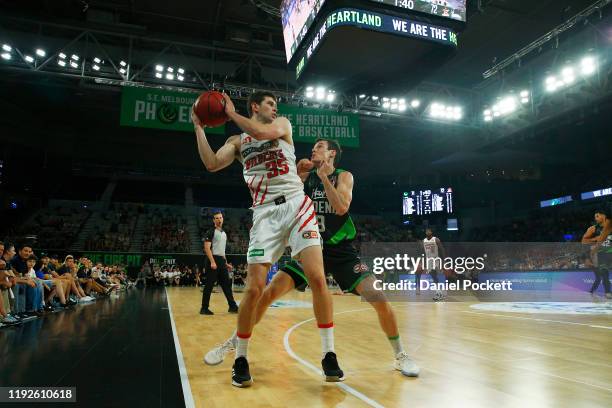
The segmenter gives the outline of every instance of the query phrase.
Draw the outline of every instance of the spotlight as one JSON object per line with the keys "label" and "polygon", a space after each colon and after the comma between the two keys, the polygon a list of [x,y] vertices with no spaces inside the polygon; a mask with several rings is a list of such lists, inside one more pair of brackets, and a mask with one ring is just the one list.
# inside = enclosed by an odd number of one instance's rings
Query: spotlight
{"label": "spotlight", "polygon": [[362,94],[360,95],[359,96],[360,99],[365,99],[366,97],[366,95],[364,94]]}
{"label": "spotlight", "polygon": [[525,97],[526,98],[521,98],[521,102],[522,104],[526,104],[529,103],[529,98]]}
{"label": "spotlight", "polygon": [[372,96],[372,100],[376,101],[380,98],[378,96]]}
{"label": "spotlight", "polygon": [[308,98],[313,98],[314,96],[314,92],[312,91],[307,91],[305,95]]}
{"label": "spotlight", "polygon": [[335,94],[331,93],[327,95],[327,101],[330,102],[334,101],[335,99]]}
{"label": "spotlight", "polygon": [[37,50],[36,48],[36,52],[35,50],[37,56],[41,57],[45,57],[46,56],[46,52],[43,50],[39,48]]}
{"label": "spotlight", "polygon": [[3,51],[10,52],[12,51],[12,47],[11,46],[7,44],[3,44],[2,49]]}
{"label": "spotlight", "polygon": [[172,67],[168,67],[167,70],[167,72],[172,73],[174,72],[174,68]]}
{"label": "spotlight", "polygon": [[397,110],[398,108],[398,104],[396,103],[392,103],[390,107],[393,110]]}
{"label": "spotlight", "polygon": [[325,99],[325,88],[323,87],[317,87],[316,92],[316,98],[317,100],[321,100]]}
{"label": "spotlight", "polygon": [[155,75],[156,78],[161,79],[163,76],[161,73],[157,72]]}
{"label": "spotlight", "polygon": [[390,102],[383,102],[383,105],[382,105],[384,109],[388,109],[390,106],[391,105]]}
{"label": "spotlight", "polygon": [[3,53],[0,55],[3,59],[8,60],[12,59],[11,54],[7,53]]}
{"label": "spotlight", "polygon": [[61,60],[58,60],[57,64],[62,67],[65,67],[66,66],[66,62],[65,61],[60,59]]}
{"label": "spotlight", "polygon": [[24,58],[25,61],[29,63],[33,63],[34,62],[34,58],[32,56],[26,55]]}
{"label": "spotlight", "polygon": [[125,61],[121,60],[120,62],[120,66],[125,67],[127,66],[127,63]]}
{"label": "spotlight", "polygon": [[569,84],[573,82],[575,78],[574,73],[574,71],[572,67],[564,67],[562,71],[563,82],[566,84]]}
{"label": "spotlight", "polygon": [[70,64],[71,67],[76,69],[79,66],[78,63],[77,63],[73,61],[71,61]]}
{"label": "spotlight", "polygon": [[548,76],[545,81],[545,83],[546,91],[550,92],[554,92],[557,88],[557,80],[555,76]]}
{"label": "spotlight", "polygon": [[59,53],[59,58],[64,59],[67,57],[66,54],[65,54],[62,52]]}
{"label": "spotlight", "polygon": [[383,97],[382,100],[384,102],[389,102],[389,98],[385,97]]}
{"label": "spotlight", "polygon": [[486,116],[490,116],[492,113],[490,109],[485,109],[483,113]]}
{"label": "spotlight", "polygon": [[492,121],[492,117],[490,116],[485,116],[484,118],[485,122],[489,122]]}
{"label": "spotlight", "polygon": [[119,70],[120,74],[125,75],[127,71],[123,68],[120,68]]}
{"label": "spotlight", "polygon": [[101,60],[97,57],[96,57],[93,59],[94,63],[99,64],[101,63]]}
{"label": "spotlight", "polygon": [[165,69],[164,68],[163,66],[158,64],[155,68],[157,72],[161,72]]}
{"label": "spotlight", "polygon": [[406,99],[404,98],[399,99],[399,104],[406,104]]}
{"label": "spotlight", "polygon": [[74,54],[71,57],[71,59],[75,61],[79,61],[80,57],[78,55]]}
{"label": "spotlight", "polygon": [[529,91],[526,90],[522,90],[520,93],[520,97],[523,98],[527,98],[529,95]]}
{"label": "spotlight", "polygon": [[98,71],[100,70],[100,66],[95,64],[92,66],[92,68],[93,70]]}
{"label": "spotlight", "polygon": [[420,101],[417,99],[413,99],[411,102],[411,107],[414,108],[418,108],[420,105]]}
{"label": "spotlight", "polygon": [[314,87],[312,86],[308,86],[306,89],[307,93],[308,92],[314,91]]}
{"label": "spotlight", "polygon": [[177,78],[179,81],[183,81],[184,80],[184,76],[179,74],[178,76],[177,74]]}
{"label": "spotlight", "polygon": [[174,79],[174,75],[170,73],[166,74],[166,79],[168,80],[172,80]]}
{"label": "spotlight", "polygon": [[398,109],[400,112],[404,112],[406,109],[406,105],[402,104],[400,104]]}
{"label": "spotlight", "polygon": [[182,75],[185,72],[183,68],[178,68],[178,73]]}
{"label": "spotlight", "polygon": [[591,56],[590,56],[583,58],[581,61],[581,73],[586,76],[586,75],[590,75],[594,73],[596,69],[596,65],[595,58]]}
{"label": "spotlight", "polygon": [[397,102],[397,98],[392,98],[391,101],[392,103],[396,103]]}

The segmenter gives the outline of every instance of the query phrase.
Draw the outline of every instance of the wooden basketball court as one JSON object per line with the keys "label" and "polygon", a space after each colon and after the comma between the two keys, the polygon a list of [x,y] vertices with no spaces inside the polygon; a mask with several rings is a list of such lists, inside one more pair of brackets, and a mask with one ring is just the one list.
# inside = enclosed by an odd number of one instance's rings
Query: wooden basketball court
{"label": "wooden basketball court", "polygon": [[[393,370],[391,347],[379,326],[376,314],[370,305],[351,295],[334,296],[336,352],[347,379],[344,383],[325,383],[315,370],[320,368],[320,340],[311,308],[289,307],[271,308],[256,329],[249,347],[249,361],[254,383],[249,389],[231,387],[231,368],[234,356],[232,352],[221,365],[210,367],[203,363],[204,354],[212,347],[226,339],[235,328],[236,316],[226,313],[227,305],[222,294],[213,294],[211,304],[215,316],[199,316],[201,293],[198,288],[168,288],[168,295],[194,403],[198,407],[239,407],[243,408],[299,406],[316,407],[380,407],[424,407],[439,406],[462,407],[612,407],[612,320],[611,316],[487,312],[473,309],[466,303],[393,303],[405,347],[421,368],[420,378],[408,378]],[[311,301],[310,294],[293,292],[283,299],[285,306]]]}

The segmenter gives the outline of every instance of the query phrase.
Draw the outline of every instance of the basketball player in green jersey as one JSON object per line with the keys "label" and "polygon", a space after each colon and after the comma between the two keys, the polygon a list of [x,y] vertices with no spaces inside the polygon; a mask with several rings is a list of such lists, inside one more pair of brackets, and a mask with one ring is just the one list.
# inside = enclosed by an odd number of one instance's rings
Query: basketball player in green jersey
{"label": "basketball player in green jersey", "polygon": [[[352,200],[353,177],[350,172],[336,168],[341,156],[341,148],[335,140],[319,139],[313,146],[311,160],[303,159],[298,164],[297,170],[304,183],[304,191],[311,199],[318,218],[320,232],[322,236],[324,269],[326,273],[330,273],[343,291],[363,296],[377,312],[380,324],[393,349],[394,367],[407,376],[416,377],[419,373],[419,367],[412,361],[404,350],[399,334],[396,318],[392,308],[382,293],[374,289],[374,279],[361,262],[352,242],[356,235],[356,229],[348,211]],[[304,290],[308,283],[300,263],[291,259],[274,277],[265,290],[256,307],[256,323],[260,321],[268,308],[273,302],[294,289]],[[212,365],[221,364],[226,354],[235,348],[236,332],[228,340],[208,352],[204,360],[206,364]]]}

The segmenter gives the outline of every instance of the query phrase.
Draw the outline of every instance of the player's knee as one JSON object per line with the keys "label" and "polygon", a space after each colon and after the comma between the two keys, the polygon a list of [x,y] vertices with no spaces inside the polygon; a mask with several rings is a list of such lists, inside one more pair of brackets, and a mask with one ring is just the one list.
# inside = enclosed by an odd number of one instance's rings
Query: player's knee
{"label": "player's knee", "polygon": [[308,283],[311,288],[311,290],[316,291],[321,291],[328,287],[327,286],[325,277],[321,274],[313,277],[309,277]]}
{"label": "player's knee", "polygon": [[264,288],[259,285],[251,285],[250,287],[246,289],[246,294],[249,298],[253,299],[258,300],[260,299],[263,293],[263,289]]}

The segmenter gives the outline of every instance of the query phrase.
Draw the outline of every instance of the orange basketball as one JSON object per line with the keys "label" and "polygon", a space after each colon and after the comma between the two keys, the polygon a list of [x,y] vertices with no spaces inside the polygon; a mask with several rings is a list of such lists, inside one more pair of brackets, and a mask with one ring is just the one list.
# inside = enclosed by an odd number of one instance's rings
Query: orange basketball
{"label": "orange basketball", "polygon": [[225,101],[221,93],[216,91],[205,91],[197,99],[194,106],[195,113],[203,124],[210,127],[216,127],[222,125],[229,120],[225,112]]}

